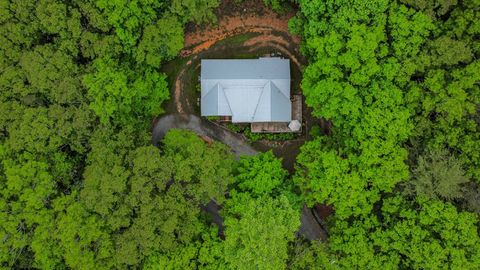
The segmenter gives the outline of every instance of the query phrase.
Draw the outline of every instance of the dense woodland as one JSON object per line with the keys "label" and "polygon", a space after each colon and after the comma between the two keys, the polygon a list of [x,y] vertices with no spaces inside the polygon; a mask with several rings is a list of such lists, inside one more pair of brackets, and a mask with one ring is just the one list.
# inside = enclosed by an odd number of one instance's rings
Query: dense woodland
{"label": "dense woodland", "polygon": [[[280,13],[293,8],[298,10],[290,25],[291,31],[302,37],[302,52],[310,62],[303,72],[302,90],[315,116],[332,122],[331,134],[317,135],[302,147],[294,174],[289,174],[271,152],[235,160],[227,147],[219,143],[208,144],[193,133],[180,130],[171,130],[158,148],[150,144],[150,124],[152,118],[163,113],[160,104],[169,98],[167,79],[160,71],[162,64],[176,56],[183,47],[183,32],[187,23],[215,23],[219,0],[113,0],[3,0],[0,6],[0,268],[11,269],[396,269],[480,269],[480,30],[480,0],[365,1],[353,0],[264,0],[266,4]],[[296,236],[300,223],[300,209],[305,205],[325,204],[333,207],[334,213],[328,220],[328,242],[311,242]],[[199,207],[213,200],[222,207],[222,232]]]}

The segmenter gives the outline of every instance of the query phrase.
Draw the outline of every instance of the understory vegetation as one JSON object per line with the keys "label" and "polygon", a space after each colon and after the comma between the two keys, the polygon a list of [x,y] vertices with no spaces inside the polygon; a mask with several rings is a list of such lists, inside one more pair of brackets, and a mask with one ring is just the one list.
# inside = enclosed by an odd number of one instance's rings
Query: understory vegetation
{"label": "understory vegetation", "polygon": [[[169,77],[160,71],[163,64],[177,56],[184,45],[184,29],[188,23],[201,24],[216,23],[215,9],[221,4],[219,0],[112,1],[100,0],[5,0],[0,5],[0,269],[445,269],[480,269],[480,263],[480,21],[480,0],[367,1],[265,0],[265,4],[280,13],[298,7],[297,15],[289,21],[290,31],[302,37],[301,51],[310,62],[303,71],[302,91],[315,116],[332,122],[332,130],[328,136],[312,131],[314,138],[301,148],[294,174],[289,174],[271,151],[237,160],[226,146],[218,142],[207,142],[192,132],[174,129],[168,132],[158,147],[151,145],[151,119],[163,113],[161,104],[169,98]],[[303,205],[330,205],[335,211],[327,220],[329,241],[306,240],[297,234]],[[218,214],[204,209],[213,204],[221,208]]]}
{"label": "understory vegetation", "polygon": [[299,136],[299,134],[288,132],[290,133],[254,133],[251,131],[251,127],[248,125],[242,124],[226,123],[225,127],[231,131],[236,133],[240,133],[244,135],[250,142],[255,142],[260,140],[279,141],[292,140]]}

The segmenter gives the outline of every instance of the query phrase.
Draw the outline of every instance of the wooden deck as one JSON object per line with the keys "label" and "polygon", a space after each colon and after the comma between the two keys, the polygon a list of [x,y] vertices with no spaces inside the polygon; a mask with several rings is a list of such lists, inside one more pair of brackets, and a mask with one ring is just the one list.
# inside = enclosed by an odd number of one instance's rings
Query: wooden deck
{"label": "wooden deck", "polygon": [[[266,122],[264,123],[251,123],[251,129],[252,133],[287,133],[294,132],[288,127],[289,123],[287,122]],[[302,124],[302,95],[293,95],[292,100],[292,120],[297,120]],[[295,132],[299,133],[301,132],[301,128],[300,130]]]}

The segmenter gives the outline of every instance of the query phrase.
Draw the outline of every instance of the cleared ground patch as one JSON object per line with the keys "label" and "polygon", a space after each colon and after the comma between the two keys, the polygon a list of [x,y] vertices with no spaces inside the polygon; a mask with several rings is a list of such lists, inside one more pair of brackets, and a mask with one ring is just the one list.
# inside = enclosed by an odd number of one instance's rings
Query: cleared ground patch
{"label": "cleared ground patch", "polygon": [[[253,59],[264,56],[280,56],[291,60],[291,75],[292,81],[291,90],[292,94],[301,94],[300,84],[302,66],[307,63],[299,51],[300,39],[288,33],[288,21],[294,14],[293,12],[279,15],[263,7],[262,3],[248,2],[240,8],[231,5],[219,8],[218,21],[216,25],[202,28],[197,26],[189,26],[185,38],[185,48],[179,57],[163,66],[163,71],[170,77],[171,93],[171,99],[165,106],[166,113],[175,113],[200,115],[199,100],[199,85],[200,59]],[[297,139],[278,142],[262,140],[256,142],[252,145],[261,151],[271,149],[278,156],[283,158],[285,167],[292,171],[295,159],[300,147],[308,137],[310,126],[319,122],[311,117],[310,110],[304,105],[303,116],[305,122],[304,133]]]}

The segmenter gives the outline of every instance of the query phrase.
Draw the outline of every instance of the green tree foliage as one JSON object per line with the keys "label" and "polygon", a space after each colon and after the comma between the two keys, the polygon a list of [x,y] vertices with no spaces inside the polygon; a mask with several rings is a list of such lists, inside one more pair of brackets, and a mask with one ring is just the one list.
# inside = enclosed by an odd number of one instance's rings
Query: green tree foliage
{"label": "green tree foliage", "polygon": [[[478,139],[477,126],[471,116],[478,106],[477,63],[472,57],[472,46],[456,37],[448,36],[454,27],[449,21],[443,23],[401,4],[378,1],[365,5],[358,3],[347,5],[343,3],[331,4],[300,0],[303,21],[294,23],[297,29],[303,26],[305,43],[302,49],[310,58],[312,63],[306,68],[302,84],[307,104],[314,108],[314,114],[332,120],[335,134],[321,151],[313,152],[317,146],[303,148],[311,152],[298,162],[306,170],[299,180],[305,191],[311,189],[331,190],[332,195],[323,195],[313,200],[313,193],[308,193],[306,200],[319,201],[334,201],[328,198],[343,193],[336,190],[339,180],[359,176],[359,194],[367,187],[367,193],[373,191],[370,202],[363,206],[371,208],[371,204],[377,200],[379,191],[391,191],[395,184],[408,179],[405,161],[408,153],[402,144],[409,138],[415,149],[427,139],[431,149],[441,149],[445,143],[460,153],[459,159],[466,165],[469,174],[476,175],[478,158],[471,149]],[[308,171],[308,167],[315,167],[317,157],[331,151],[336,152],[339,158],[350,164],[343,172],[333,177],[331,181],[312,176],[316,170]],[[467,15],[475,9],[472,2],[468,1],[454,9],[455,16],[459,16],[464,8]],[[339,162],[323,162],[322,171],[330,171],[329,167]],[[334,206],[342,209],[347,200],[339,200]],[[423,77],[423,81],[410,80],[413,76]],[[450,73],[440,68],[452,66]],[[465,33],[465,39],[470,41],[469,34]],[[416,124],[415,131],[411,122]]]}
{"label": "green tree foliage", "polygon": [[198,248],[195,244],[190,244],[190,245],[165,253],[154,256],[149,257],[149,258],[143,268],[143,269],[147,270],[162,269],[168,270],[181,269],[190,270],[197,269],[195,260],[197,256]]}
{"label": "green tree foliage", "polygon": [[[183,24],[192,19],[181,20],[169,12],[170,1],[113,1],[7,0],[0,2],[0,258],[0,269],[110,269],[131,266],[138,267],[145,256],[189,242],[202,229],[198,206],[211,196],[221,201],[228,183],[232,182],[230,174],[231,158],[225,149],[219,146],[207,147],[197,138],[185,136],[196,150],[195,156],[211,162],[203,167],[190,169],[190,188],[187,192],[181,178],[169,189],[174,170],[183,172],[182,179],[189,174],[174,166],[186,164],[172,161],[174,156],[162,157],[158,149],[152,147],[142,132],[153,116],[161,112],[161,103],[169,97],[165,75],[158,72],[161,62],[175,56],[183,44]],[[152,167],[161,168],[169,163],[165,170],[160,171]],[[141,52],[143,58],[137,60],[137,52]],[[138,132],[133,132],[132,124],[136,124]],[[160,200],[160,192],[169,193]],[[222,160],[221,166],[214,165],[217,160]],[[105,124],[100,126],[95,115]],[[193,194],[197,199],[190,205]],[[207,7],[202,12],[212,12]],[[194,155],[184,151],[184,156]]]}
{"label": "green tree foliage", "polygon": [[172,173],[171,175],[177,175],[178,181],[184,184],[188,184],[189,188],[186,192],[187,196],[196,202],[205,204],[213,198],[220,203],[224,202],[224,198],[226,187],[234,181],[231,174],[233,163],[232,156],[229,149],[223,144],[217,143],[207,146],[204,141],[194,134],[195,133],[179,130],[171,130],[163,141],[165,145],[163,149],[164,155],[169,158],[164,163]]}
{"label": "green tree foliage", "polygon": [[464,198],[465,202],[463,203],[463,207],[464,207],[470,211],[476,213],[480,215],[480,186],[476,183],[470,183],[465,187],[465,191]]}
{"label": "green tree foliage", "polygon": [[338,260],[339,265],[347,269],[355,268],[372,269],[395,269],[403,267],[417,269],[429,269],[450,268],[474,269],[479,267],[480,261],[479,251],[480,239],[477,233],[477,219],[473,214],[465,212],[458,212],[452,204],[435,201],[422,201],[418,203],[409,202],[399,196],[384,200],[380,216],[374,215],[350,223],[346,221],[337,221],[331,232],[330,247],[333,251],[343,254]]}
{"label": "green tree foliage", "polygon": [[[0,181],[0,192],[1,196],[0,200],[2,221],[0,225],[0,235],[3,240],[0,246],[0,261],[4,267],[11,267],[15,265],[26,267],[33,265],[40,267],[52,266],[53,262],[44,260],[50,252],[55,254],[56,248],[48,238],[43,235],[51,228],[53,217],[53,212],[49,206],[50,198],[56,194],[55,183],[53,176],[49,172],[49,167],[47,163],[43,161],[36,161],[32,155],[26,155],[16,160],[2,157],[2,164],[4,175]],[[44,240],[41,245],[38,243],[40,239]],[[52,250],[45,250],[48,246]],[[57,252],[57,256],[56,260],[59,260]]]}
{"label": "green tree foliage", "polygon": [[[0,182],[2,213],[6,214],[0,225],[0,232],[5,240],[0,246],[3,255],[0,259],[0,265],[7,267],[12,267],[16,266],[26,268],[34,267],[43,268],[55,268],[62,260],[61,253],[53,238],[55,212],[52,206],[55,197],[68,188],[77,177],[76,172],[78,168],[77,161],[85,150],[82,140],[88,132],[88,118],[85,124],[80,115],[71,115],[69,110],[55,106],[48,108],[24,108],[20,117],[7,127],[7,131],[10,136],[3,142],[0,152],[2,162],[0,170],[2,174]],[[74,131],[81,126],[87,130]],[[79,139],[74,143],[68,142]],[[76,158],[71,156],[77,154]]]}
{"label": "green tree foliage", "polygon": [[[119,1],[3,0],[0,6],[0,269],[158,269],[337,269],[480,269],[479,211],[480,146],[480,61],[480,5],[478,0],[426,0],[324,1],[298,0],[299,13],[289,24],[291,29],[302,36],[302,51],[311,63],[304,69],[302,89],[315,116],[325,118],[333,123],[332,136],[319,136],[302,147],[293,181],[297,188],[292,189],[287,173],[271,152],[234,161],[228,148],[217,143],[208,144],[190,132],[174,130],[167,134],[159,148],[152,146],[145,130],[152,117],[162,112],[160,104],[169,97],[165,74],[158,72],[164,62],[173,58],[183,46],[184,27],[188,22],[201,23],[215,21],[214,9],[221,3],[217,0]],[[326,243],[294,241],[299,222],[298,199],[292,190],[298,191],[302,204],[326,203],[334,207],[335,213],[328,221],[330,240]],[[210,216],[199,207],[213,200],[221,205],[221,226],[212,225]],[[286,5],[286,1],[264,0],[266,4],[277,10]]]}
{"label": "green tree foliage", "polygon": [[[291,193],[289,186],[286,182],[287,172],[282,168],[281,160],[276,158],[271,151],[250,157],[242,157],[239,162],[235,174],[236,186],[230,192],[230,196],[220,213],[224,219],[225,233],[225,240],[219,244],[210,241],[209,250],[213,250],[214,256],[206,257],[204,267],[208,269],[217,269],[221,268],[232,269],[286,269],[288,254],[288,247],[293,240],[300,225],[300,217],[299,208],[296,202],[296,197]],[[221,250],[220,256],[216,254]]]}
{"label": "green tree foliage", "polygon": [[126,49],[133,47],[137,42],[141,34],[141,30],[145,25],[149,25],[157,17],[157,11],[165,7],[165,1],[160,1],[138,0],[128,2],[120,0],[111,1],[105,0],[96,0],[95,4],[108,19],[109,24],[113,26],[116,34]]}
{"label": "green tree foliage", "polygon": [[183,47],[184,40],[183,33],[183,25],[174,17],[160,18],[154,25],[148,25],[144,30],[143,35],[139,43],[136,53],[136,60],[141,63],[144,62],[148,65],[154,67],[159,67],[163,60],[169,60],[178,54],[178,53]]}
{"label": "green tree foliage", "polygon": [[225,233],[224,252],[224,258],[229,268],[234,269],[285,269],[288,256],[287,249],[288,243],[294,239],[294,235],[300,224],[299,212],[292,205],[288,198],[283,195],[273,198],[267,196],[263,196],[256,198],[252,198],[248,193],[234,193],[223,211],[226,216],[224,223],[226,227]]}
{"label": "green tree foliage", "polygon": [[293,179],[300,189],[306,203],[310,205],[320,202],[334,205],[337,215],[345,218],[351,215],[369,214],[372,209],[375,202],[379,200],[379,196],[378,192],[381,187],[377,183],[367,182],[362,178],[362,174],[373,172],[363,171],[351,162],[351,158],[342,158],[340,154],[334,150],[325,149],[325,140],[319,139],[303,145],[301,154],[296,158],[299,165],[300,173]]}
{"label": "green tree foliage", "polygon": [[[176,130],[169,132],[163,141],[162,151],[152,146],[135,147],[135,134],[128,130],[114,135],[107,127],[94,134],[91,141],[92,150],[89,154],[84,174],[84,185],[78,196],[79,203],[69,206],[61,219],[66,225],[79,219],[83,220],[68,230],[72,233],[59,238],[64,248],[70,250],[65,256],[69,266],[75,268],[121,268],[138,265],[147,257],[154,254],[162,254],[155,259],[158,265],[170,256],[176,256],[174,250],[181,250],[182,257],[189,254],[187,246],[200,238],[205,226],[198,205],[205,204],[213,198],[222,202],[227,185],[231,182],[232,158],[225,146],[217,144],[208,147],[200,138],[189,132]],[[106,238],[98,242],[95,234],[86,234],[84,245],[78,246],[78,240],[71,236],[80,235],[91,230]],[[80,259],[80,253],[90,254]]]}
{"label": "green tree foliage", "polygon": [[447,36],[440,36],[440,37],[430,42],[428,52],[430,63],[428,64],[435,66],[449,65],[450,66],[455,65],[461,63],[467,63],[471,62],[472,58],[472,53],[469,47],[465,42],[453,39]]}
{"label": "green tree foliage", "polygon": [[430,16],[440,16],[444,15],[450,11],[458,2],[457,0],[422,0],[418,1],[408,0],[401,0],[400,2],[404,3],[409,6],[411,6],[417,9],[422,11],[426,14]]}
{"label": "green tree foliage", "polygon": [[291,251],[291,260],[288,265],[288,269],[300,270],[301,269],[324,269],[328,270],[333,269],[337,269],[341,268],[337,264],[338,259],[334,257],[328,249],[328,245],[319,241],[315,241],[308,242],[297,240],[293,246]]}
{"label": "green tree foliage", "polygon": [[86,149],[86,141],[89,135],[92,124],[92,118],[93,114],[89,111],[87,106],[73,107],[66,107],[55,105],[48,108],[35,108],[15,107],[16,113],[23,113],[8,125],[6,130],[10,136],[5,142],[12,154],[25,151],[40,156],[46,156],[50,157],[54,154],[67,154],[65,150],[69,149],[78,153],[84,153]]}
{"label": "green tree foliage", "polygon": [[5,215],[0,224],[0,233],[5,240],[0,245],[1,252],[0,265],[6,267],[35,268],[55,268],[62,263],[62,252],[55,241],[53,232],[56,226],[55,219],[55,211],[52,206],[54,199],[63,192],[68,191],[73,182],[78,179],[78,161],[86,150],[84,141],[88,136],[92,116],[88,110],[78,110],[73,107],[64,107],[53,105],[48,108],[26,108],[22,106],[13,107],[15,111],[10,123],[6,127],[6,132],[10,135],[2,142],[1,157],[2,162],[0,186],[2,211]]}
{"label": "green tree foliage", "polygon": [[114,267],[111,257],[114,250],[114,246],[111,237],[105,229],[105,222],[99,217],[88,212],[82,203],[78,201],[78,193],[74,192],[66,196],[60,197],[55,201],[54,207],[58,215],[56,222],[56,228],[54,235],[60,248],[62,257],[65,265],[61,264],[56,266],[57,268],[66,266],[75,269],[106,269]]}
{"label": "green tree foliage", "polygon": [[271,7],[274,11],[281,12],[285,10],[285,6],[287,2],[288,1],[282,0],[265,0],[263,1],[265,5]]}
{"label": "green tree foliage", "polygon": [[[417,56],[421,50],[423,45],[428,41],[427,38],[435,26],[431,18],[424,14],[416,11],[403,5],[392,4],[388,14],[389,22],[392,28],[391,34],[392,38],[391,46],[393,46],[395,57],[390,60],[392,61],[404,63],[405,66],[402,71],[407,76],[412,76],[412,68],[414,65],[413,57]],[[406,78],[400,82],[404,83],[408,80]]]}
{"label": "green tree foliage", "polygon": [[283,186],[283,182],[287,175],[287,171],[282,168],[281,160],[276,158],[271,151],[254,156],[248,157],[242,157],[238,165],[236,177],[236,180],[240,189],[251,193],[254,195],[268,194],[272,192],[276,189]]}
{"label": "green tree foliage", "polygon": [[25,52],[20,59],[20,64],[31,87],[19,88],[25,92],[13,93],[16,97],[23,96],[27,94],[36,94],[39,100],[44,99],[60,104],[68,104],[85,102],[79,79],[79,67],[74,63],[74,59],[65,52],[57,48],[53,45],[47,45],[43,46],[38,46],[32,51]]}
{"label": "green tree foliage", "polygon": [[191,21],[200,24],[208,22],[212,22],[216,21],[216,17],[212,10],[219,6],[219,0],[172,0],[170,7],[170,12],[178,16],[181,22],[185,23]]}
{"label": "green tree foliage", "polygon": [[143,71],[132,70],[128,65],[119,63],[111,59],[99,59],[94,63],[95,71],[86,75],[83,82],[88,91],[89,95],[92,99],[90,106],[104,124],[110,122],[126,125],[130,123],[137,123],[137,120],[156,115],[162,112],[160,104],[169,97],[168,87],[166,81],[166,75],[159,73],[152,69],[147,69]]}
{"label": "green tree foliage", "polygon": [[[313,107],[315,115],[323,117],[333,122],[335,135],[320,142],[309,143],[303,147],[303,153],[298,159],[300,172],[297,181],[301,187],[306,200],[311,204],[317,202],[331,202],[341,216],[365,214],[372,210],[373,203],[379,200],[381,192],[391,191],[395,185],[408,178],[408,169],[404,161],[407,157],[407,152],[401,145],[409,136],[413,127],[409,121],[410,113],[406,107],[402,91],[395,83],[394,78],[401,75],[400,65],[388,56],[386,15],[389,7],[387,1],[377,1],[367,4],[357,3],[349,5],[342,3],[330,3],[300,1],[301,10],[306,19],[303,26],[305,43],[302,49],[310,57],[312,62],[305,70],[302,86],[307,104]],[[323,16],[318,16],[318,12],[322,12]],[[321,150],[319,145],[325,145]]]}
{"label": "green tree foliage", "polygon": [[[286,7],[289,3],[290,2],[286,0],[263,0],[264,5],[279,13],[285,12],[286,8]],[[244,0],[234,0],[236,4],[244,2]],[[295,2],[294,0],[293,1],[289,1],[291,2]]]}
{"label": "green tree foliage", "polygon": [[224,260],[223,251],[223,242],[218,236],[218,229],[214,227],[205,228],[205,229],[200,238],[196,241],[167,252],[154,254],[147,259],[143,268],[147,270],[151,269],[226,269],[227,266]]}
{"label": "green tree foliage", "polygon": [[0,30],[3,42],[0,57],[1,69],[0,80],[1,88],[0,123],[1,158],[0,181],[2,217],[0,224],[0,233],[3,240],[0,244],[0,267],[11,268],[30,268],[53,269],[62,264],[62,251],[54,240],[55,218],[55,211],[52,205],[55,198],[63,192],[68,192],[71,186],[78,178],[79,163],[87,149],[86,145],[94,120],[86,102],[80,76],[83,68],[75,63],[77,50],[73,45],[79,37],[80,32],[78,28],[80,21],[77,11],[72,10],[71,17],[67,17],[65,4],[54,1],[2,1],[2,12],[8,13],[2,19]]}
{"label": "green tree foliage", "polygon": [[[338,267],[348,269],[435,269],[442,268],[475,269],[479,267],[477,216],[462,210],[477,211],[477,204],[480,155],[478,155],[479,133],[478,109],[480,105],[478,78],[479,24],[474,18],[480,11],[478,1],[366,1],[299,1],[300,13],[289,24],[290,28],[304,38],[302,50],[311,62],[305,69],[302,87],[308,105],[312,107],[314,115],[333,121],[332,136],[318,138],[304,145],[297,159],[297,171],[294,181],[301,191],[302,200],[308,204],[327,203],[334,207],[335,213],[330,223],[330,240],[327,248],[304,245],[299,247],[304,253],[293,252],[292,264],[304,269],[303,261],[318,255],[319,268]],[[401,190],[407,193],[407,198],[394,194]]]}
{"label": "green tree foliage", "polygon": [[454,156],[449,156],[446,150],[440,152],[434,151],[425,156],[420,156],[418,160],[418,165],[413,172],[412,179],[407,183],[407,193],[419,196],[426,196],[433,199],[443,199],[448,200],[459,199],[463,197],[464,185],[469,182],[469,178],[466,176],[461,164]]}
{"label": "green tree foliage", "polygon": [[478,132],[478,124],[473,116],[477,113],[477,109],[480,98],[479,86],[475,83],[480,80],[479,63],[480,62],[476,61],[463,67],[455,67],[448,71],[440,69],[433,69],[427,72],[425,80],[422,84],[424,91],[420,91],[419,88],[414,87],[410,91],[411,98],[414,108],[417,112],[415,119],[419,128],[411,139],[414,148],[421,144],[426,145],[431,149],[435,149],[440,150],[445,147],[452,149],[454,153],[458,153],[458,158],[466,167],[467,173],[476,179],[480,179],[480,172],[478,168],[480,158],[476,146],[480,141],[480,135]]}
{"label": "green tree foliage", "polygon": [[414,120],[417,127],[410,141],[413,149],[425,147],[439,151],[445,148],[450,149],[466,167],[467,174],[479,180],[478,162],[480,157],[474,146],[479,143],[478,122],[475,121],[480,93],[478,84],[479,78],[479,63],[473,56],[478,55],[480,43],[475,38],[480,32],[478,21],[472,18],[480,14],[478,1],[465,1],[449,7],[448,18],[441,20],[436,20],[435,30],[418,55],[418,61],[416,67],[416,76],[418,80],[411,83],[407,93],[407,100],[414,111]]}
{"label": "green tree foliage", "polygon": [[[169,251],[156,253],[148,257],[144,269],[249,269],[253,267],[260,269],[283,269],[287,267],[288,249],[300,224],[299,212],[292,194],[282,185],[286,179],[287,173],[281,166],[281,160],[275,158],[270,151],[257,156],[241,158],[235,170],[235,188],[230,191],[229,197],[224,203],[220,214],[223,219],[224,239],[219,238],[216,227],[206,230],[193,242],[181,244]],[[177,137],[165,138],[164,142],[165,146],[182,143],[184,136],[180,135]],[[177,154],[182,152],[186,149],[180,146],[164,150],[164,154]],[[188,171],[183,165],[177,165],[183,169],[177,173]],[[196,152],[191,152],[189,156],[199,156]],[[222,203],[219,199],[215,197],[215,202]],[[179,158],[176,162],[184,162]]]}

